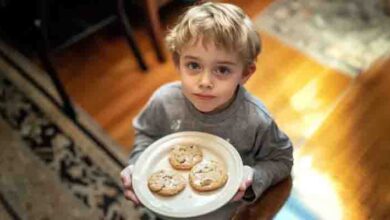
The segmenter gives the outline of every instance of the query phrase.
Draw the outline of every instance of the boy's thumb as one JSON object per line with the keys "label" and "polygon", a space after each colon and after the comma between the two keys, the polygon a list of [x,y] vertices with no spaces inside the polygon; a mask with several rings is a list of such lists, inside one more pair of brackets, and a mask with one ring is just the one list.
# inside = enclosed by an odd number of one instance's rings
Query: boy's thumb
{"label": "boy's thumb", "polygon": [[247,181],[245,181],[241,183],[239,190],[242,191],[246,190],[247,187],[246,182]]}
{"label": "boy's thumb", "polygon": [[240,190],[243,191],[247,189],[252,183],[252,181],[250,178],[249,180],[245,180],[240,186]]}

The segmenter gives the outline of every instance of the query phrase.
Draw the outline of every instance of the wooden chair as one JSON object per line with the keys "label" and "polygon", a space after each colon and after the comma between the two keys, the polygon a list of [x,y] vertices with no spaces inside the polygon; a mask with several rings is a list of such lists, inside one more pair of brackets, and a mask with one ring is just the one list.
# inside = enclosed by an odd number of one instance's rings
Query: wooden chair
{"label": "wooden chair", "polygon": [[[50,44],[49,33],[50,29],[48,24],[50,21],[48,17],[49,13],[49,1],[45,0],[38,0],[38,16],[34,23],[36,30],[37,44],[38,55],[44,67],[55,86],[62,100],[62,107],[64,112],[73,120],[77,120],[77,116],[72,103],[67,93],[58,76],[57,72],[52,63],[49,54],[52,49]],[[124,9],[123,0],[117,0],[117,9],[116,13],[114,12],[119,19],[124,30],[126,38],[139,66],[142,70],[146,71],[147,67],[140,51],[136,43],[134,36]],[[58,48],[63,48],[87,36],[93,32],[86,30],[68,40]],[[108,16],[107,18],[95,25],[95,27],[88,29],[94,29],[95,31],[101,28],[115,20],[113,16]]]}
{"label": "wooden chair", "polygon": [[[155,50],[156,54],[157,57],[159,61],[164,62],[166,59],[164,51],[163,37],[159,13],[159,9],[169,3],[173,1],[174,0],[142,0],[144,1],[140,1],[141,5],[144,9],[147,18],[148,26],[149,31],[151,36],[153,46]],[[186,2],[203,2],[200,0],[186,0]]]}
{"label": "wooden chair", "polygon": [[141,2],[147,18],[149,32],[150,32],[152,43],[157,57],[159,61],[164,62],[166,59],[164,51],[163,42],[162,38],[163,38],[162,30],[161,25],[159,13],[159,9],[163,6],[172,1],[170,0],[145,0]]}

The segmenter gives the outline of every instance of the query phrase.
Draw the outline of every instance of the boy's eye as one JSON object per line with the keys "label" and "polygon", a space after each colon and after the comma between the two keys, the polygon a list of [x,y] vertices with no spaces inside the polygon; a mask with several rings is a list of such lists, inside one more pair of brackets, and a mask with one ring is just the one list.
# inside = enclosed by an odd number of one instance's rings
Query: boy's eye
{"label": "boy's eye", "polygon": [[222,66],[223,67],[218,67],[216,71],[218,74],[223,75],[227,75],[231,73],[231,70],[229,68]]}
{"label": "boy's eye", "polygon": [[188,62],[186,66],[191,70],[196,70],[200,68],[200,65],[198,63],[194,62]]}

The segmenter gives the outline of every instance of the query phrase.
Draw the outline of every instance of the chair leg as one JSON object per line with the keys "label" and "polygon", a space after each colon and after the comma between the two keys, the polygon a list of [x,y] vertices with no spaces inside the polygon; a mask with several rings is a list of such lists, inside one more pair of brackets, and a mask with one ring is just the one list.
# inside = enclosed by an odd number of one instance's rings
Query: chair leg
{"label": "chair leg", "polygon": [[48,74],[55,86],[55,87],[61,98],[63,103],[62,109],[65,114],[74,121],[76,121],[76,113],[71,102],[69,97],[66,92],[50,59],[48,55],[48,39],[47,30],[47,9],[46,0],[40,0],[40,7],[39,12],[41,17],[35,21],[36,33],[38,45],[38,55],[42,63]]}
{"label": "chair leg", "polygon": [[163,62],[166,60],[163,47],[162,34],[160,21],[158,12],[159,8],[156,2],[156,0],[144,0],[144,5],[146,12],[148,21],[149,29],[151,33],[153,46],[156,52],[157,57],[159,61]]}
{"label": "chair leg", "polygon": [[125,35],[130,47],[131,47],[133,53],[137,60],[138,64],[142,70],[146,71],[148,69],[146,65],[139,49],[136,43],[134,35],[131,27],[129,23],[128,18],[126,14],[123,0],[117,0],[117,11],[123,30],[124,28]]}

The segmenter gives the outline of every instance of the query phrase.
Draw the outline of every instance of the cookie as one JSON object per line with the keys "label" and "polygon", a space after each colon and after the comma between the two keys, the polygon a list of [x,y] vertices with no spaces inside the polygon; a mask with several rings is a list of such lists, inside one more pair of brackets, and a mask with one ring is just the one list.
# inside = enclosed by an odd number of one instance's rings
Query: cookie
{"label": "cookie", "polygon": [[163,196],[172,196],[177,194],[182,191],[185,187],[186,186],[186,182],[185,178],[181,175],[168,170],[160,170],[156,172],[155,172],[149,177],[148,182],[148,186],[151,191]]}
{"label": "cookie", "polygon": [[189,170],[196,164],[200,162],[203,158],[202,152],[201,152],[200,148],[195,145],[175,145],[171,150],[169,154],[169,161],[173,168],[180,170]]}
{"label": "cookie", "polygon": [[202,192],[215,190],[223,186],[227,182],[228,176],[225,170],[222,165],[215,161],[206,161],[201,163],[196,164],[191,170],[189,176],[189,181],[191,186],[196,190]]}

